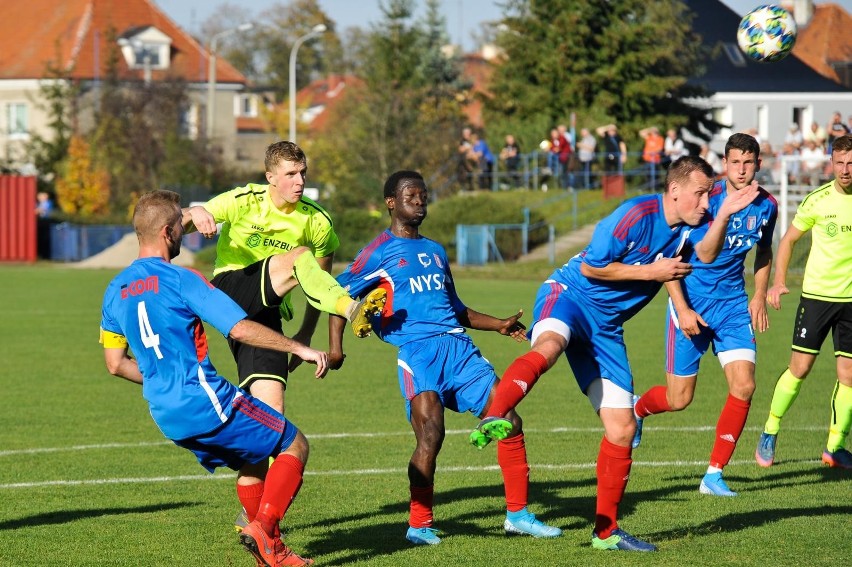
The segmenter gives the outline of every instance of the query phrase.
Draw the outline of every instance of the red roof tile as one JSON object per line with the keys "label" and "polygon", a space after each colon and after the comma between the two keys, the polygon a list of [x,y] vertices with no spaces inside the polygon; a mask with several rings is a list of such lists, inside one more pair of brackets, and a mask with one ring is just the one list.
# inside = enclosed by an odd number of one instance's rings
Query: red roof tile
{"label": "red roof tile", "polygon": [[852,17],[840,6],[832,3],[815,5],[813,15],[807,26],[802,27],[799,32],[793,53],[813,69],[825,77],[842,84],[842,80],[829,63],[834,62],[852,62],[852,38],[848,32],[852,27]]}
{"label": "red roof tile", "polygon": [[[191,82],[206,82],[208,61],[206,49],[160,10],[152,0],[2,0],[2,13],[0,17],[0,79],[27,79],[44,77],[47,62],[60,63],[64,68],[73,67],[72,76],[81,79],[103,78],[107,56],[107,32],[112,27],[118,37],[130,28],[153,26],[171,38],[172,56],[170,69],[164,71],[152,70],[152,79],[156,80],[171,76],[177,76]],[[225,60],[217,57],[216,74],[217,83],[246,83],[246,78]],[[142,78],[142,70],[130,70],[123,57],[119,57],[119,75],[125,78]]]}

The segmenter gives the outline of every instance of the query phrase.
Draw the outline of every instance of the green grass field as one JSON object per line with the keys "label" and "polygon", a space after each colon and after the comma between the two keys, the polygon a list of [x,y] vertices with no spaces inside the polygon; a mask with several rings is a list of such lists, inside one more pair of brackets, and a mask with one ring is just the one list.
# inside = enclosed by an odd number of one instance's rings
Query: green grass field
{"label": "green grass field", "polygon": [[[396,382],[395,349],[372,338],[360,341],[347,337],[348,357],[344,369],[319,382],[306,367],[291,376],[286,413],[309,437],[312,450],[302,491],[286,517],[286,542],[321,565],[419,566],[572,565],[839,565],[848,558],[852,487],[849,473],[827,468],[818,461],[827,435],[830,393],[834,382],[833,359],[826,349],[784,424],[779,440],[778,464],[769,470],[758,468],[752,456],[776,378],[788,361],[792,316],[798,296],[789,296],[781,313],[771,312],[771,331],[759,337],[758,387],[749,421],[725,478],[740,497],[720,500],[697,493],[711,446],[714,425],[727,391],[716,359],[705,359],[695,402],[687,411],[649,418],[621,510],[622,527],[660,545],[654,556],[596,551],[589,547],[595,496],[594,462],[602,433],[599,423],[563,361],[546,375],[518,409],[524,418],[531,469],[530,508],[543,519],[566,530],[562,538],[547,541],[503,536],[503,491],[494,448],[477,451],[465,442],[474,417],[447,414],[448,433],[437,472],[435,519],[445,538],[440,546],[415,549],[404,540],[408,501],[406,466],[414,444]],[[102,292],[114,271],[41,266],[2,266],[3,291],[0,295],[3,406],[0,423],[0,565],[128,565],[254,565],[249,555],[238,544],[231,523],[238,509],[231,470],[208,475],[188,452],[166,442],[151,421],[139,387],[108,375],[97,339]],[[627,326],[627,341],[639,392],[663,379],[663,302],[661,296]],[[503,316],[522,306],[529,314],[538,280],[458,277],[461,297],[474,309]],[[474,333],[477,343],[499,372],[527,348],[495,334]],[[223,338],[210,329],[212,357],[220,371],[233,378],[235,369]],[[315,345],[325,344],[324,318]]]}

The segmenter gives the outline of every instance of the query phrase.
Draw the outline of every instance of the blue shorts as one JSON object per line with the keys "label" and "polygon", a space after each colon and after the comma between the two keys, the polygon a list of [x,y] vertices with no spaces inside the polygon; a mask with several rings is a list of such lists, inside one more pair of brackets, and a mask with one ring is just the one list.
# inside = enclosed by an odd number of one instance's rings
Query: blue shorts
{"label": "blue shorts", "polygon": [[666,334],[666,357],[665,368],[667,373],[677,376],[693,376],[698,374],[700,359],[712,345],[714,355],[736,350],[751,351],[749,354],[756,352],[756,342],[750,314],[748,310],[748,297],[744,295],[736,298],[724,299],[697,297],[690,297],[689,302],[693,310],[700,314],[707,324],[698,335],[688,338],[680,331],[676,313],[669,298],[668,304]]}
{"label": "blue shorts", "polygon": [[543,329],[559,331],[556,327],[548,324],[547,319],[559,321],[569,329],[567,340],[566,357],[580,389],[585,393],[593,380],[600,378],[606,378],[627,392],[633,393],[633,380],[623,336],[623,327],[596,319],[592,311],[584,309],[584,304],[567,293],[566,288],[557,282],[547,281],[538,290],[533,311],[533,322],[530,332],[542,332]]}
{"label": "blue shorts", "polygon": [[444,407],[459,413],[469,412],[477,416],[484,412],[491,391],[497,379],[493,366],[486,360],[466,333],[447,333],[429,339],[410,342],[401,347],[398,354],[398,379],[401,392],[406,401],[406,412],[409,422],[411,418],[411,400],[422,391],[433,391],[437,393]]}
{"label": "blue shorts", "polygon": [[231,416],[224,424],[210,433],[181,440],[174,440],[174,443],[193,452],[202,466],[212,473],[216,468],[224,466],[236,470],[248,463],[253,464],[278,455],[289,447],[295,438],[298,428],[278,412],[263,402],[244,392],[233,400]]}

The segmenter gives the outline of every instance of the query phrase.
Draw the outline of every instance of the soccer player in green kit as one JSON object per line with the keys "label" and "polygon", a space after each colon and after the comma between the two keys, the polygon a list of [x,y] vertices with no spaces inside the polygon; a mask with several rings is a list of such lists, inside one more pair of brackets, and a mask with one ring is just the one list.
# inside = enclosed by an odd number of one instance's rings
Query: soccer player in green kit
{"label": "soccer player in green kit", "polygon": [[793,404],[805,379],[811,370],[828,332],[832,333],[836,363],[837,379],[831,401],[831,419],[827,444],[821,458],[828,466],[852,469],[852,454],[844,447],[852,419],[852,276],[852,155],[852,136],[846,135],[835,139],[832,149],[831,161],[835,179],[812,192],[802,201],[790,226],[780,242],[773,286],[767,291],[767,301],[774,309],[780,309],[781,296],[790,292],[786,285],[786,275],[794,246],[807,231],[811,231],[812,243],[805,270],[801,296],[794,329],[790,364],[777,380],[770,408],[770,413],[757,447],[755,457],[759,465],[767,468],[773,464],[781,420]]}
{"label": "soccer player in green kit", "polygon": [[[242,307],[250,319],[279,332],[283,330],[282,319],[291,320],[294,313],[289,293],[299,284],[308,301],[301,326],[292,338],[309,347],[321,310],[348,318],[357,337],[365,337],[371,333],[369,318],[384,307],[386,292],[382,289],[375,290],[360,302],[352,299],[330,274],[334,252],[340,244],[328,213],[316,203],[303,195],[308,162],[301,148],[290,141],[279,141],[267,147],[265,162],[267,184],[250,184],[219,194],[203,205],[183,209],[183,224],[211,239],[217,232],[217,223],[222,223],[212,282]],[[288,374],[302,362],[300,358],[276,351],[249,346],[229,339],[229,345],[237,364],[239,386],[281,413],[285,413],[285,392]],[[262,482],[257,486],[241,487],[240,499],[245,509],[234,524],[238,530],[253,520],[257,512],[254,505],[245,505],[256,495],[257,504],[264,488]],[[268,462],[256,464],[255,477],[264,478]]]}

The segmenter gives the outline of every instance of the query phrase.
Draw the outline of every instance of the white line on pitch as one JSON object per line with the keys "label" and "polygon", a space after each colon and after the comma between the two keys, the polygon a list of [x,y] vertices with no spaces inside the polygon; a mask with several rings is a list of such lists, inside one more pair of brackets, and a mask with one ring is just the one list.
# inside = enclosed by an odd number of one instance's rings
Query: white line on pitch
{"label": "white line on pitch", "polygon": [[[170,441],[165,441],[126,443],[113,443],[78,445],[63,447],[32,448],[0,451],[0,457],[62,452],[84,451],[110,449],[127,449],[157,446],[169,446],[174,444]],[[413,435],[409,429],[392,432],[337,433],[319,434],[305,434],[309,440],[328,439],[363,438],[381,438]],[[595,427],[575,428],[569,427],[559,427],[548,429],[525,429],[525,434],[582,433],[601,433],[603,428]],[[662,431],[673,432],[703,432],[715,430],[715,425],[709,426],[659,427],[645,427],[646,432]],[[826,427],[816,425],[803,427],[785,427],[785,431],[823,431]],[[446,435],[468,435],[472,429],[463,430],[447,430]],[[761,431],[761,427],[747,427],[745,431]]]}
{"label": "white line on pitch", "polygon": [[[207,474],[146,477],[43,481],[0,484],[0,489],[37,488],[55,486],[78,486],[136,484],[189,481],[220,480],[233,480],[236,475],[227,471],[213,475]],[[405,474],[407,468],[396,468],[314,471],[305,471],[305,476],[336,476]],[[681,468],[706,466],[706,461],[682,461],[634,461],[634,466],[645,467],[677,467]],[[578,470],[593,469],[597,465],[593,462],[583,463],[551,464],[531,464],[532,470]],[[439,473],[464,472],[462,473],[499,471],[499,465],[489,466],[461,466],[439,467]],[[753,460],[740,460],[729,463],[733,465],[753,464]]]}

